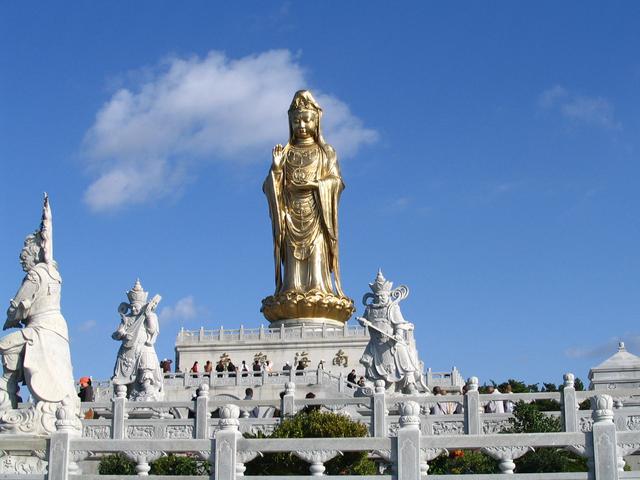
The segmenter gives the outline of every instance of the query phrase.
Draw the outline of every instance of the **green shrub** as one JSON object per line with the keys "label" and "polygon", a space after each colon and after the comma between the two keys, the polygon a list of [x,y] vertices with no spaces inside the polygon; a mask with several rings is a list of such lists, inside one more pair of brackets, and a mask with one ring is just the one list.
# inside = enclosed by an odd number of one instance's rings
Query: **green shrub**
{"label": "green shrub", "polygon": [[[209,463],[190,455],[182,456],[171,454],[150,463],[150,475],[210,475],[210,467]],[[104,475],[136,475],[135,463],[119,452],[115,454],[106,456],[101,459],[98,470],[99,474]]]}
{"label": "green shrub", "polygon": [[[313,411],[299,413],[293,417],[283,421],[268,438],[329,438],[364,437],[368,435],[368,427],[360,423],[355,422],[344,416],[326,412]],[[261,458],[257,458],[246,464],[247,470],[245,475],[309,475],[309,464],[290,453],[270,453]],[[367,452],[345,452],[343,456],[338,456],[325,463],[326,469],[325,473],[329,475],[371,475],[376,473],[376,467],[374,462],[367,458]]]}
{"label": "green shrub", "polygon": [[151,468],[150,475],[210,475],[210,466],[208,462],[199,459],[191,455],[182,456],[171,454],[165,457],[162,457],[150,464]]}
{"label": "green shrub", "polygon": [[135,462],[131,461],[127,457],[120,453],[104,456],[100,461],[98,469],[98,473],[102,475],[136,475]]}
{"label": "green shrub", "polygon": [[489,474],[500,473],[498,466],[498,462],[491,457],[481,452],[466,450],[468,451],[456,450],[449,455],[441,455],[429,463],[428,475],[445,474]]}

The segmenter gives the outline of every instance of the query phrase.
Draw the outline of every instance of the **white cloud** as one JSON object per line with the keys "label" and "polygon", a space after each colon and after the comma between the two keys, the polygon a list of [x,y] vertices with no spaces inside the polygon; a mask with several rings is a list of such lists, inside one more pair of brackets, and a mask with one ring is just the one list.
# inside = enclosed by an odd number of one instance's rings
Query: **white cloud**
{"label": "white cloud", "polygon": [[624,341],[626,349],[636,354],[640,354],[640,335],[632,334],[626,334],[622,337],[615,337],[611,338],[607,341],[595,346],[587,347],[571,347],[565,351],[565,355],[570,358],[583,359],[596,359],[608,357],[617,352],[619,342]]}
{"label": "white cloud", "polygon": [[195,318],[201,314],[201,310],[195,303],[194,297],[192,295],[179,299],[174,306],[169,306],[165,307],[159,311],[159,319],[163,322],[169,322],[175,320],[185,321]]}
{"label": "white cloud", "polygon": [[[222,52],[212,51],[205,57],[169,58],[150,73],[147,68],[136,85],[118,90],[98,112],[95,121],[85,137],[86,160],[90,171],[97,177],[85,192],[85,200],[94,211],[111,210],[137,203],[143,203],[174,193],[186,184],[197,169],[196,163],[206,161],[268,161],[272,145],[285,142],[288,133],[286,111],[294,92],[309,85],[304,69],[288,50],[273,50],[235,60],[227,58]],[[377,132],[364,126],[344,102],[331,95],[314,92],[325,113],[322,126],[326,137],[342,157],[353,155],[361,145],[376,141]]]}
{"label": "white cloud", "polygon": [[564,117],[575,122],[579,122],[608,129],[613,129],[620,128],[620,124],[616,120],[614,114],[614,109],[610,102],[604,98],[600,97],[591,97],[579,95],[571,92],[559,85],[557,85],[539,94],[538,103],[541,108],[558,112]]}
{"label": "white cloud", "polygon": [[82,332],[86,332],[91,330],[95,328],[97,324],[96,320],[94,320],[90,319],[82,323],[78,326],[78,330]]}

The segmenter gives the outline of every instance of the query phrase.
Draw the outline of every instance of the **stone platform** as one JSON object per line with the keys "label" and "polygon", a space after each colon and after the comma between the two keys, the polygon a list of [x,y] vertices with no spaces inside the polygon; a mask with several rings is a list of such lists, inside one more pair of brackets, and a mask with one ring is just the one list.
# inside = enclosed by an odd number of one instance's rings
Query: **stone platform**
{"label": "stone platform", "polygon": [[194,331],[182,330],[178,333],[175,346],[176,362],[176,371],[188,372],[196,360],[202,372],[207,359],[215,365],[223,354],[227,354],[235,366],[239,368],[244,359],[250,371],[255,358],[259,358],[263,361],[271,360],[274,371],[281,371],[287,361],[295,369],[299,360],[306,358],[307,368],[314,369],[322,362],[325,370],[337,375],[343,372],[345,376],[354,368],[358,376],[363,375],[364,370],[359,361],[370,338],[367,328],[347,325],[341,327],[325,324],[321,325],[282,326],[275,328],[262,327],[251,329],[240,328],[229,330],[222,328],[211,330],[202,328]]}

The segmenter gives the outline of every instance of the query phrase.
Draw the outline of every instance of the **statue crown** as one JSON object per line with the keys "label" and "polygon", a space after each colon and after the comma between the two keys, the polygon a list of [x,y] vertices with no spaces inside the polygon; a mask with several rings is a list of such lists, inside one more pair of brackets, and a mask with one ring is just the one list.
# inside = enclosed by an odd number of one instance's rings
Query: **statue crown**
{"label": "statue crown", "polygon": [[148,292],[145,292],[143,289],[139,279],[137,279],[135,284],[133,288],[127,292],[127,296],[131,304],[136,303],[146,303],[147,298],[148,296]]}
{"label": "statue crown", "polygon": [[390,292],[392,288],[393,284],[391,281],[386,280],[382,273],[382,272],[379,268],[376,278],[374,282],[369,284],[370,287],[374,294],[379,294],[385,292]]}
{"label": "statue crown", "polygon": [[294,96],[289,108],[290,113],[297,110],[307,110],[312,111],[319,114],[323,111],[312,95],[308,90],[299,90]]}

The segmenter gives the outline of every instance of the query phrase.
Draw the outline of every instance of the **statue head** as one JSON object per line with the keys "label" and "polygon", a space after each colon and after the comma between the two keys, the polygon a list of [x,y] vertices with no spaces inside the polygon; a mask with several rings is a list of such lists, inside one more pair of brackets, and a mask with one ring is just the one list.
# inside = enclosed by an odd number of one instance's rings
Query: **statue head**
{"label": "statue head", "polygon": [[135,283],[133,288],[127,292],[127,296],[131,305],[131,310],[133,314],[137,315],[141,311],[142,307],[147,301],[148,293],[144,291],[138,278]]}
{"label": "statue head", "polygon": [[391,291],[393,286],[392,282],[385,279],[383,275],[381,270],[378,270],[376,278],[374,282],[369,284],[370,288],[373,291],[375,303],[384,305],[389,303]]}
{"label": "statue head", "polygon": [[44,255],[41,236],[38,230],[34,234],[30,234],[25,238],[24,245],[19,256],[21,266],[24,271],[27,272],[35,266],[35,265],[44,261]]}
{"label": "statue head", "polygon": [[322,114],[322,109],[308,90],[301,90],[295,93],[295,94],[288,111],[289,121],[289,142],[294,144],[297,140],[304,140],[312,138],[319,143],[324,143],[321,137],[320,130],[320,121]]}

